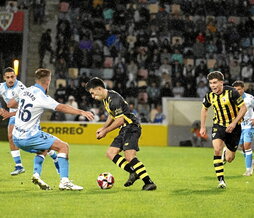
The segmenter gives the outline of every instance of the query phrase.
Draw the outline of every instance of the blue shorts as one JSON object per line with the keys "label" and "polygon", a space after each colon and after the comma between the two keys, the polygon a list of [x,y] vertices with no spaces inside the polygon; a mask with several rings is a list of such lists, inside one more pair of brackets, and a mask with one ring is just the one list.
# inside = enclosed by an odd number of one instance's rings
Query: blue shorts
{"label": "blue shorts", "polygon": [[15,116],[9,118],[9,122],[8,125],[14,125],[15,123]]}
{"label": "blue shorts", "polygon": [[250,129],[242,129],[241,135],[239,143],[240,145],[245,143],[246,142],[251,142],[253,141],[254,133],[254,129],[252,128],[248,128]]}
{"label": "blue shorts", "polygon": [[13,141],[16,146],[25,151],[33,153],[39,153],[46,150],[49,150],[52,145],[58,138],[52,135],[42,131],[39,131],[38,133],[31,137],[26,139],[19,139],[14,136],[13,137]]}

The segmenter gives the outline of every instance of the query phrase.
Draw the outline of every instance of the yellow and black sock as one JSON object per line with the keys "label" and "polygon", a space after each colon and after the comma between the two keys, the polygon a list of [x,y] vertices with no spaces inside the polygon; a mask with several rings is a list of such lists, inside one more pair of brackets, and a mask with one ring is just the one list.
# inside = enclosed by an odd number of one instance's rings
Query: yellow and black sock
{"label": "yellow and black sock", "polygon": [[223,162],[221,158],[221,156],[214,156],[214,160],[213,161],[216,174],[217,177],[219,181],[224,180],[224,166]]}
{"label": "yellow and black sock", "polygon": [[135,158],[131,160],[129,164],[130,164],[131,169],[143,180],[145,184],[151,184],[153,183],[149,176],[143,163],[141,162],[136,158]]}
{"label": "yellow and black sock", "polygon": [[133,171],[130,167],[130,165],[128,161],[123,157],[121,155],[117,154],[113,159],[112,161],[118,166],[126,171],[130,173],[134,172]]}

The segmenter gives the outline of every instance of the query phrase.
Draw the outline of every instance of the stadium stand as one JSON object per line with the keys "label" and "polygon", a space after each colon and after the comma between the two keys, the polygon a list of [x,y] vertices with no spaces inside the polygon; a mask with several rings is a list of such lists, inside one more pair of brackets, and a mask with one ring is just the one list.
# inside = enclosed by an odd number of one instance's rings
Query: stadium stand
{"label": "stadium stand", "polygon": [[[131,99],[139,113],[149,121],[149,112],[161,104],[161,98],[166,96],[185,97],[202,97],[208,86],[207,81],[201,82],[211,70],[219,70],[225,75],[226,83],[231,84],[234,79],[242,79],[249,83],[254,80],[253,67],[254,30],[253,11],[253,1],[238,0],[234,1],[213,0],[205,1],[195,0],[191,1],[187,0],[129,0],[123,1],[95,0],[91,1],[61,0],[59,4],[56,43],[56,74],[57,78],[66,80],[66,88],[73,82],[80,88],[82,82],[93,76],[99,76],[106,80],[110,87],[118,91],[125,97]],[[85,94],[81,97],[77,97],[78,106],[85,105],[84,102],[88,103],[87,107],[93,108],[98,105],[89,98],[89,94]],[[138,91],[136,100],[127,95],[130,85]],[[59,67],[66,66],[64,70]]]}

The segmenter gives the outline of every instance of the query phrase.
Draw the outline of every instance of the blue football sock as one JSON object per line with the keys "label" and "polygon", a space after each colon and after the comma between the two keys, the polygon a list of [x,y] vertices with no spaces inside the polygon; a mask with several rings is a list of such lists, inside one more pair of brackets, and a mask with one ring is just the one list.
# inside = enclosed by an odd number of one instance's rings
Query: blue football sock
{"label": "blue football sock", "polygon": [[20,154],[20,150],[14,150],[16,151],[11,151],[11,154],[16,165],[16,167],[22,168],[21,158]]}
{"label": "blue football sock", "polygon": [[42,165],[44,161],[45,157],[42,155],[36,155],[34,158],[34,174],[37,173],[40,175],[41,175],[42,167]]}
{"label": "blue football sock", "polygon": [[55,167],[59,175],[60,173],[60,172],[58,160],[56,152],[54,150],[50,150],[48,153],[48,156],[49,154],[52,159],[53,159]]}
{"label": "blue football sock", "polygon": [[69,165],[67,157],[66,159],[67,155],[64,153],[58,153],[58,160],[60,171],[60,177],[63,178],[68,178],[69,169]]}
{"label": "blue football sock", "polygon": [[246,168],[251,168],[252,166],[252,149],[248,149],[250,150],[246,150],[245,153],[245,160]]}

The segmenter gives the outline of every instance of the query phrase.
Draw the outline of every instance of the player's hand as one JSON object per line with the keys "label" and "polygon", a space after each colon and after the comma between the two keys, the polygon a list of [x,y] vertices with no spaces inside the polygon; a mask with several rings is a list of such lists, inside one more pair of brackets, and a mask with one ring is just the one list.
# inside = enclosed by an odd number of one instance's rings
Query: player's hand
{"label": "player's hand", "polygon": [[89,111],[84,111],[80,114],[83,116],[84,116],[89,120],[93,120],[94,118],[94,114]]}
{"label": "player's hand", "polygon": [[8,110],[3,110],[3,113],[2,111],[1,116],[4,118],[1,120],[5,120],[13,116],[14,114],[10,112],[6,111]]}
{"label": "player's hand", "polygon": [[100,130],[102,131],[97,131],[96,133],[96,137],[98,140],[105,137],[107,133],[108,132],[104,129]]}
{"label": "player's hand", "polygon": [[203,127],[200,128],[200,133],[201,137],[204,137],[206,134],[206,128],[205,127],[201,128]]}
{"label": "player's hand", "polygon": [[236,125],[235,123],[230,123],[228,127],[227,127],[225,131],[228,133],[232,133],[232,132],[234,129]]}
{"label": "player's hand", "polygon": [[105,128],[103,127],[99,128],[96,132],[96,134],[103,130]]}

